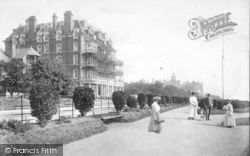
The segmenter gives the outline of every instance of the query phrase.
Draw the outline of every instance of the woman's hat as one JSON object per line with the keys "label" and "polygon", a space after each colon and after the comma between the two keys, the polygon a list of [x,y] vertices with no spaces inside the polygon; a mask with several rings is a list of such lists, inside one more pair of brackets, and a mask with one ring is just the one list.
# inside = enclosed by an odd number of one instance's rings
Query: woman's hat
{"label": "woman's hat", "polygon": [[157,96],[152,99],[154,100],[161,100],[161,97]]}
{"label": "woman's hat", "polygon": [[196,94],[196,92],[192,92],[192,94]]}

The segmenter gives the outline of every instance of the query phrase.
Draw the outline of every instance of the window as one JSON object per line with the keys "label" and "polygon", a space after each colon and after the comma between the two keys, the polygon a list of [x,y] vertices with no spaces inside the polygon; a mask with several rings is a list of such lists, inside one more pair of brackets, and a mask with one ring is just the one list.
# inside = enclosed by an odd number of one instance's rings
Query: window
{"label": "window", "polygon": [[58,62],[62,63],[62,56],[60,55],[58,56],[56,56],[56,58],[58,61]]}
{"label": "window", "polygon": [[45,33],[44,34],[44,42],[48,42],[49,40],[49,33],[47,32]]}
{"label": "window", "polygon": [[51,30],[52,28],[52,23],[47,23],[45,27],[46,30]]}
{"label": "window", "polygon": [[73,72],[73,78],[77,79],[78,77],[78,69],[74,69]]}
{"label": "window", "polygon": [[76,39],[77,41],[78,37],[78,34],[76,33],[73,34],[73,39],[75,40]]}
{"label": "window", "polygon": [[87,56],[87,64],[92,64],[93,62],[92,61],[92,57],[91,56]]}
{"label": "window", "polygon": [[44,53],[49,53],[49,44],[45,44],[44,47]]}
{"label": "window", "polygon": [[62,44],[61,43],[57,43],[57,48],[56,46],[57,50],[56,48],[57,52],[62,52]]}
{"label": "window", "polygon": [[28,25],[25,25],[24,28],[24,32],[28,32],[29,28]]}
{"label": "window", "polygon": [[38,45],[37,47],[37,51],[41,56],[42,52],[42,45]]}
{"label": "window", "polygon": [[44,31],[45,29],[45,24],[40,24],[40,31]]}
{"label": "window", "polygon": [[81,77],[85,77],[85,69],[82,69],[81,76]]}
{"label": "window", "polygon": [[56,40],[62,40],[62,31],[60,30],[58,30],[56,34]]}
{"label": "window", "polygon": [[20,37],[20,44],[25,44],[25,34],[21,34]]}
{"label": "window", "polygon": [[38,33],[37,36],[37,42],[39,43],[43,42],[42,41],[43,34],[42,33]]}
{"label": "window", "polygon": [[78,42],[73,42],[73,49],[74,51],[78,51]]}
{"label": "window", "polygon": [[78,65],[78,55],[73,55],[73,63],[74,65]]}
{"label": "window", "polygon": [[86,73],[86,77],[90,78],[91,76],[92,78],[92,70],[87,70]]}

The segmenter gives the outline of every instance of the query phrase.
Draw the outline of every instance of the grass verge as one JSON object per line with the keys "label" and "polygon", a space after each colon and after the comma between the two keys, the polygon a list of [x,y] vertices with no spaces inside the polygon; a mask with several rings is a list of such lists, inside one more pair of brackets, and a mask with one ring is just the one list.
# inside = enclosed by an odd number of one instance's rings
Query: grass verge
{"label": "grass verge", "polygon": [[245,125],[249,125],[249,118],[236,118],[235,121],[237,126]]}
{"label": "grass verge", "polygon": [[[132,111],[125,112],[121,112],[121,113],[123,116],[121,120],[121,122],[127,123],[132,122],[134,122],[144,118],[147,117],[151,116],[151,112],[150,108],[149,110],[135,109],[130,110]],[[161,113],[174,109],[185,106],[188,106],[185,104],[174,104],[172,105],[167,105],[167,107],[161,107],[160,113],[161,111]]]}
{"label": "grass verge", "polygon": [[[212,110],[211,111],[211,115],[215,115],[224,114],[226,113],[226,110],[214,109]],[[241,109],[234,109],[234,113],[248,113],[249,112],[249,108],[245,108]]]}

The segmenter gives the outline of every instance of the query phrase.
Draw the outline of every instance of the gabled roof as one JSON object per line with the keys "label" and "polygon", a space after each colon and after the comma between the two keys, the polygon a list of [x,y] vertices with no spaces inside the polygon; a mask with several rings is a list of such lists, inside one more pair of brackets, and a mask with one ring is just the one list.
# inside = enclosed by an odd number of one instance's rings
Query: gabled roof
{"label": "gabled roof", "polygon": [[5,55],[3,50],[1,48],[0,50],[0,62],[2,60],[6,62],[10,61],[11,59],[7,56]]}
{"label": "gabled roof", "polygon": [[18,49],[16,53],[15,59],[20,59],[24,58],[24,57],[29,55],[30,56],[42,56],[40,54],[35,51],[31,46],[30,48],[26,48]]}

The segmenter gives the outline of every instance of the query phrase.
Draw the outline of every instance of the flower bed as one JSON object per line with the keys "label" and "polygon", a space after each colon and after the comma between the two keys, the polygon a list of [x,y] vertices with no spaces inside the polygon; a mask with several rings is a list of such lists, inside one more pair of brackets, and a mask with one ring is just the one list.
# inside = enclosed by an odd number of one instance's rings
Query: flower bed
{"label": "flower bed", "polygon": [[0,143],[3,144],[63,144],[75,141],[84,138],[91,136],[95,134],[103,132],[107,130],[107,128],[102,122],[100,119],[98,119],[87,117],[84,117],[80,118],[73,118],[67,119],[71,122],[66,122],[50,121],[47,126],[43,128],[36,124],[33,125],[31,130],[29,130],[23,133],[18,133],[16,134],[13,132],[1,129],[0,132]]}

